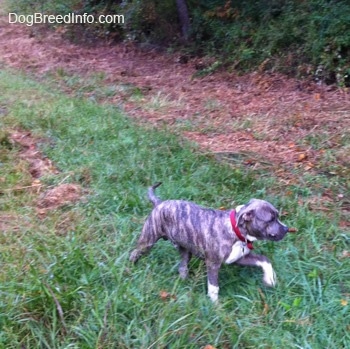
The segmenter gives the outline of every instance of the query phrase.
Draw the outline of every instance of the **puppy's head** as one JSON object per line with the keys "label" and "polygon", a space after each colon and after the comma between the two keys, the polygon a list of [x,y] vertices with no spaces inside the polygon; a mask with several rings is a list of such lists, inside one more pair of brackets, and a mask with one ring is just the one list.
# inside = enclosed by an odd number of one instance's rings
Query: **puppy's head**
{"label": "puppy's head", "polygon": [[246,234],[259,240],[267,240],[278,241],[282,239],[288,231],[288,227],[278,220],[278,214],[279,216],[277,209],[273,205],[266,201],[257,199],[251,199],[249,203],[241,208],[237,217],[237,223],[239,228],[243,230]]}

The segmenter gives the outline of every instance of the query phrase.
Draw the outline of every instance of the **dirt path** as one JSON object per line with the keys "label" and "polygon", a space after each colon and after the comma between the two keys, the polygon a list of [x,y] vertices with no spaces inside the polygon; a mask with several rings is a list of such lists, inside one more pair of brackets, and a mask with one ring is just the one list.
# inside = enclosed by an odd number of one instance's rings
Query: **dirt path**
{"label": "dirt path", "polygon": [[[262,166],[266,164],[276,166],[285,165],[304,166],[306,170],[313,167],[321,153],[298,141],[325,129],[334,136],[332,141],[336,144],[345,127],[350,129],[350,97],[348,93],[334,87],[318,86],[312,83],[296,81],[277,74],[254,73],[243,76],[239,76],[233,73],[217,73],[201,78],[193,76],[197,73],[198,59],[189,60],[186,64],[181,64],[177,55],[157,52],[156,50],[143,50],[131,44],[121,44],[116,46],[82,47],[63,40],[61,34],[37,30],[21,25],[7,24],[7,18],[2,17],[0,21],[0,61],[14,68],[32,72],[39,76],[63,70],[72,74],[89,74],[99,72],[104,72],[107,84],[131,85],[138,88],[143,94],[142,101],[131,102],[122,92],[115,93],[112,103],[122,104],[125,111],[134,117],[144,119],[154,123],[167,123],[181,129],[186,137],[199,143],[203,148],[220,156],[243,155],[247,165]],[[165,107],[149,108],[149,104],[156,101],[165,103]]]}

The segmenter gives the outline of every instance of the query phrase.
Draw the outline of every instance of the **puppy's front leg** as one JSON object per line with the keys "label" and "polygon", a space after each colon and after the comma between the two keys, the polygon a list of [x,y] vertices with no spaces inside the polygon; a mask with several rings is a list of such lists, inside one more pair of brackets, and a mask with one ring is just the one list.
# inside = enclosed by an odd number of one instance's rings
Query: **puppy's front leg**
{"label": "puppy's front leg", "polygon": [[274,271],[271,263],[268,258],[263,255],[253,254],[252,253],[247,255],[236,261],[236,265],[237,264],[244,266],[257,266],[262,268],[264,274],[263,279],[264,284],[268,286],[273,287],[276,285],[276,275]]}
{"label": "puppy's front leg", "polygon": [[213,302],[217,302],[218,300],[219,286],[218,281],[218,277],[220,265],[221,264],[213,263],[206,261],[207,269],[208,289],[208,295]]}

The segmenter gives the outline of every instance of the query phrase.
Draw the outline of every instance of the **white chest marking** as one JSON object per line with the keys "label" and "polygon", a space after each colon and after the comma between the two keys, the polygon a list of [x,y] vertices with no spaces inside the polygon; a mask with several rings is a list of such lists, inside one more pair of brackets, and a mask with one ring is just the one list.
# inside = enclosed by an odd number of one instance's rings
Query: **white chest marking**
{"label": "white chest marking", "polygon": [[249,254],[250,250],[245,243],[241,241],[237,241],[237,242],[233,244],[230,255],[228,257],[225,262],[226,264],[230,264],[233,263],[244,256],[248,254]]}

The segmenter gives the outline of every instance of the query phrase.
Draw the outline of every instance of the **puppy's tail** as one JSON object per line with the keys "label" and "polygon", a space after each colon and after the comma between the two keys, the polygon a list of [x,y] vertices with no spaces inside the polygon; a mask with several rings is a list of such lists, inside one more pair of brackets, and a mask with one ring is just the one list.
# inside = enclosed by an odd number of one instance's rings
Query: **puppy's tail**
{"label": "puppy's tail", "polygon": [[161,203],[163,201],[156,197],[156,196],[154,192],[155,189],[163,183],[161,182],[159,182],[149,187],[148,192],[148,197],[151,202],[152,203],[154,207]]}

